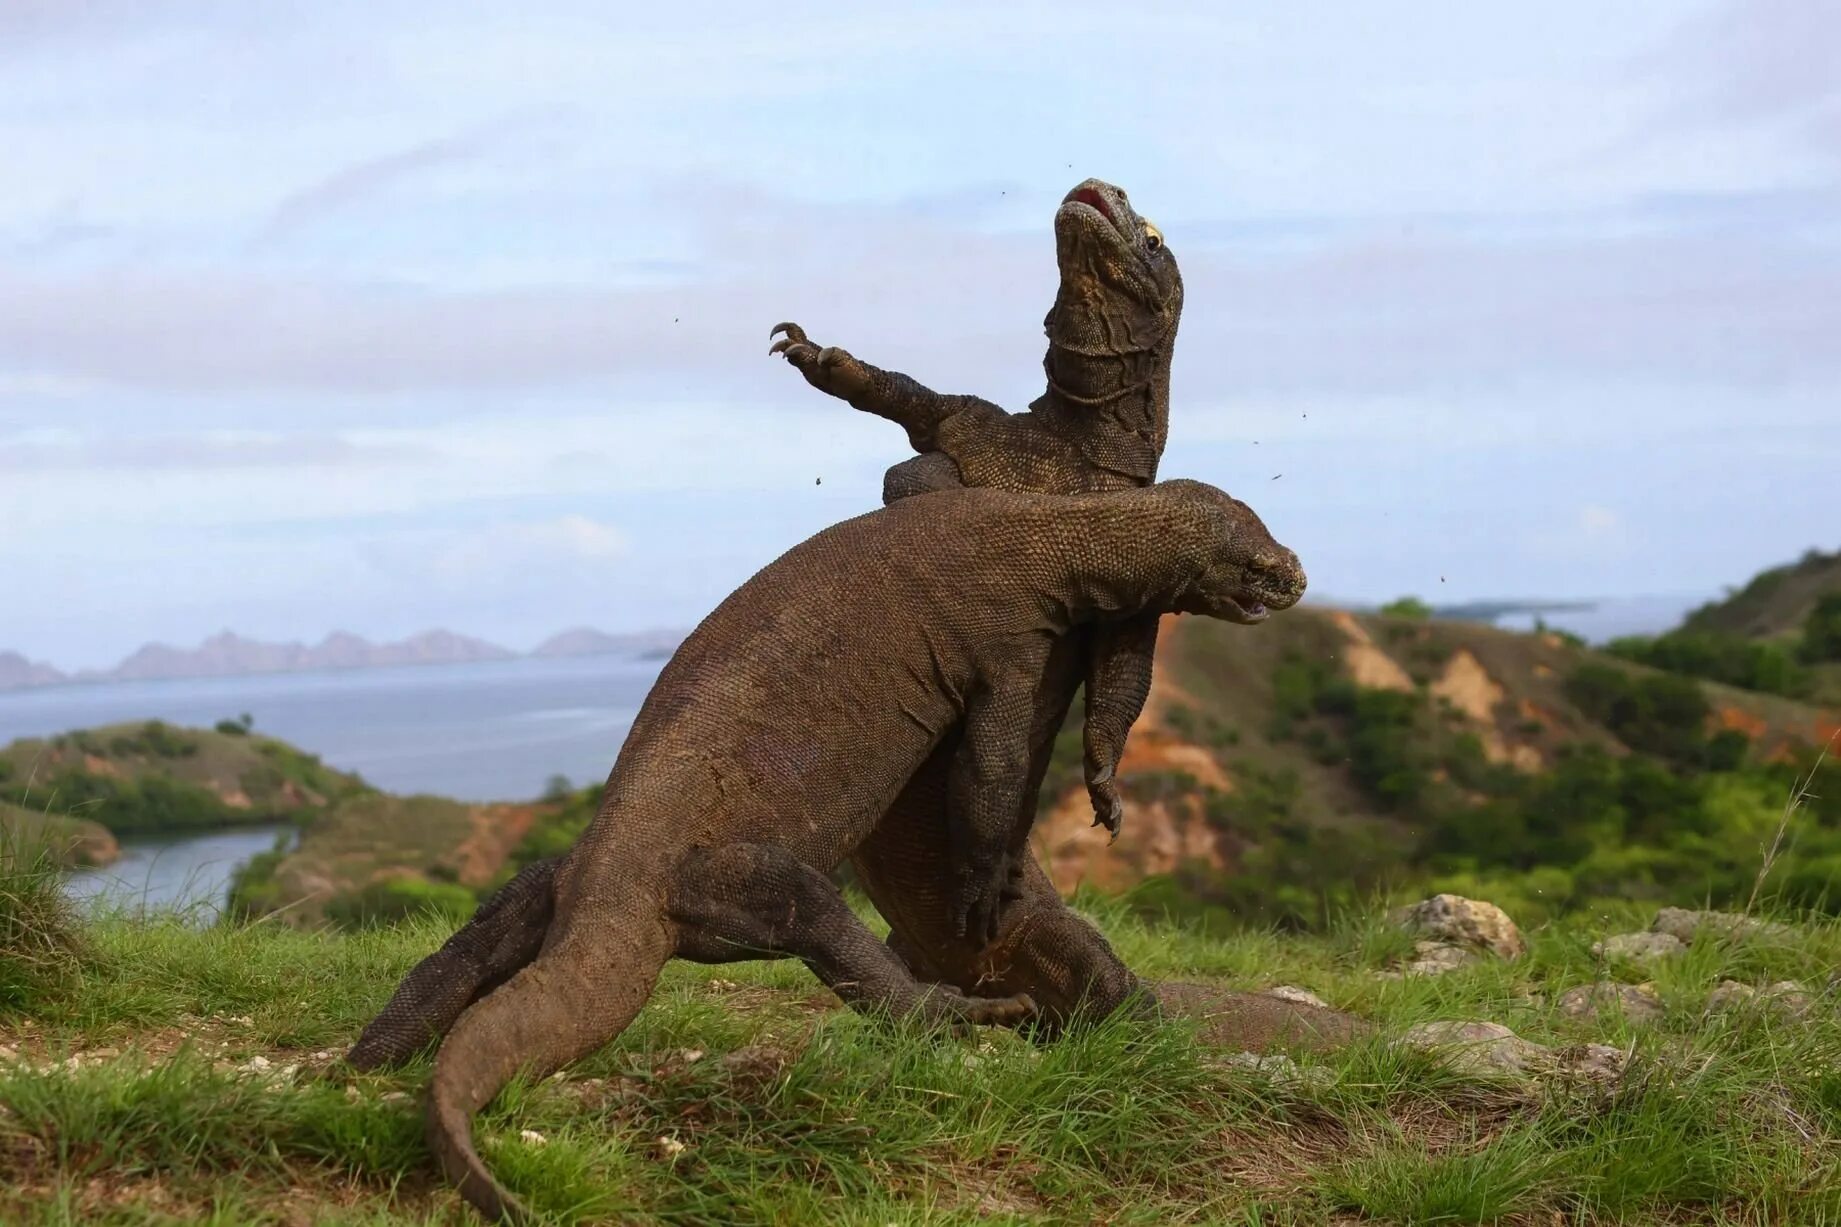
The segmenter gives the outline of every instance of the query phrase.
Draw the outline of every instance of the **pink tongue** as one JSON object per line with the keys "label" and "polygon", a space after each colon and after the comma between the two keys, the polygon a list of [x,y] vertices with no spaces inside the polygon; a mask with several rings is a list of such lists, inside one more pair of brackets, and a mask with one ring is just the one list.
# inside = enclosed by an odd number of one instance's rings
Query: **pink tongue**
{"label": "pink tongue", "polygon": [[1096,209],[1109,221],[1117,223],[1103,197],[1096,191],[1092,189],[1080,189],[1072,195],[1075,201],[1086,204]]}

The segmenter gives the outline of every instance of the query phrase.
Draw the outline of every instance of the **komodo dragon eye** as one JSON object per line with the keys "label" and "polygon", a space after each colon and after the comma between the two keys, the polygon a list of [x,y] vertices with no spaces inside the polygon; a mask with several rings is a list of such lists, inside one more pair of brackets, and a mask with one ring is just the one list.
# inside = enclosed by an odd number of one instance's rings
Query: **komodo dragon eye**
{"label": "komodo dragon eye", "polygon": [[1162,233],[1158,227],[1146,219],[1144,225],[1144,231],[1146,242],[1151,251],[1155,251],[1162,247],[1164,241]]}

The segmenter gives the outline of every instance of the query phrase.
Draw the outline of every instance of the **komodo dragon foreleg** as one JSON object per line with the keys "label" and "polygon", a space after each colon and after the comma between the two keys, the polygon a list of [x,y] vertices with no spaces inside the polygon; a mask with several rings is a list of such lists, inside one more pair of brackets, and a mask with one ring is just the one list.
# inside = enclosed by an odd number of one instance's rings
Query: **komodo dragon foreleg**
{"label": "komodo dragon foreleg", "polygon": [[1159,615],[1149,613],[1124,622],[1095,628],[1085,681],[1084,759],[1087,787],[1095,815],[1094,824],[1105,826],[1115,841],[1122,826],[1123,807],[1114,778],[1130,730],[1143,711],[1152,684],[1154,655],[1160,622]]}
{"label": "komodo dragon foreleg", "polygon": [[941,423],[958,413],[975,407],[998,413],[1003,411],[990,402],[972,395],[937,393],[907,375],[866,364],[839,347],[815,345],[800,326],[791,322],[777,324],[770,335],[786,334],[772,345],[771,352],[783,355],[813,387],[851,404],[854,408],[884,417],[905,428],[916,452],[931,453],[936,449],[935,432]]}

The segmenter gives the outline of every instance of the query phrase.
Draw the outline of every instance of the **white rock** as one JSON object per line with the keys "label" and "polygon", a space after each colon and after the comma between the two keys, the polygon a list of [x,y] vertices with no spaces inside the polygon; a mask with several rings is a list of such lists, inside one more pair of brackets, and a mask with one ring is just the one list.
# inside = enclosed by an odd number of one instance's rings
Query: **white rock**
{"label": "white rock", "polygon": [[1405,974],[1411,976],[1427,976],[1444,974],[1478,961],[1478,956],[1470,949],[1450,943],[1423,940],[1415,943],[1414,957],[1402,967]]}
{"label": "white rock", "polygon": [[1394,911],[1390,917],[1396,924],[1436,941],[1494,953],[1500,957],[1514,959],[1526,953],[1525,943],[1517,927],[1504,911],[1493,904],[1446,893]]}
{"label": "white rock", "polygon": [[1635,932],[1609,936],[1591,947],[1593,956],[1606,959],[1623,959],[1639,963],[1672,957],[1684,953],[1687,947],[1681,940],[1671,934],[1652,932]]}
{"label": "white rock", "polygon": [[1328,1003],[1312,992],[1301,987],[1289,985],[1281,985],[1264,990],[1266,996],[1327,1009]]}
{"label": "white rock", "polygon": [[1609,982],[1600,982],[1569,989],[1558,998],[1556,1006],[1560,1013],[1570,1018],[1593,1019],[1606,1015],[1620,1015],[1632,1023],[1643,1024],[1660,1021],[1665,1013],[1664,1004],[1650,985],[1631,985]]}
{"label": "white rock", "polygon": [[1547,1064],[1548,1050],[1538,1044],[1522,1039],[1506,1026],[1486,1021],[1453,1021],[1423,1022],[1410,1028],[1396,1042],[1435,1054],[1449,1066],[1459,1072],[1476,1076],[1494,1077],[1526,1075]]}
{"label": "white rock", "polygon": [[539,1147],[547,1145],[548,1141],[547,1137],[538,1131],[525,1129],[520,1132],[519,1138],[522,1142],[530,1146]]}
{"label": "white rock", "polygon": [[1728,912],[1691,910],[1671,907],[1660,909],[1651,926],[1651,931],[1671,935],[1685,944],[1691,944],[1699,933],[1705,932],[1712,936],[1739,939],[1785,936],[1791,931],[1787,926]]}
{"label": "white rock", "polygon": [[685,1143],[671,1136],[661,1136],[655,1139],[655,1145],[661,1156],[667,1159],[674,1159],[688,1149]]}

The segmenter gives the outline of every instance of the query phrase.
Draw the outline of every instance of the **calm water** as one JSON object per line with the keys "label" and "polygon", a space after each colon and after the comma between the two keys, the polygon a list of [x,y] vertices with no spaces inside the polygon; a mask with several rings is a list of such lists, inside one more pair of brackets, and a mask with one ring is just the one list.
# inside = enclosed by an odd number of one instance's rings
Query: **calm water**
{"label": "calm water", "polygon": [[264,825],[183,838],[122,840],[122,858],[108,867],[72,871],[65,879],[66,892],[83,904],[130,911],[179,909],[206,921],[214,920],[227,897],[230,879],[235,869],[257,854],[271,849],[279,839],[293,840],[294,830],[286,825]]}
{"label": "calm water", "polygon": [[[469,800],[529,799],[538,795],[553,774],[584,784],[603,780],[662,661],[608,656],[254,677],[90,685],[0,694],[0,743],[86,727],[153,718],[202,727],[242,712],[254,715],[257,731],[281,738],[394,793],[434,793]],[[71,875],[71,890],[85,898],[99,894],[133,904],[222,903],[231,872],[246,859],[273,846],[276,828],[250,828],[183,839],[124,843],[124,858],[113,867]]]}

